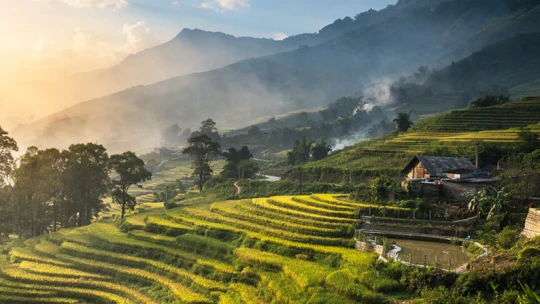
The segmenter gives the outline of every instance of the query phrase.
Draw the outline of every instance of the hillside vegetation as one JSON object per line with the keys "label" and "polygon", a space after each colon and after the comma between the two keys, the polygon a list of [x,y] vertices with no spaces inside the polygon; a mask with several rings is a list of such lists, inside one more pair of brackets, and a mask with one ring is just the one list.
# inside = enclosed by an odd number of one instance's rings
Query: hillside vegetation
{"label": "hillside vegetation", "polygon": [[[521,127],[529,127],[532,132],[540,134],[540,97],[530,97],[518,102],[512,102],[497,106],[456,110],[449,113],[435,116],[421,120],[407,132],[385,136],[357,144],[338,152],[323,160],[304,165],[304,173],[309,180],[343,182],[348,180],[350,171],[355,181],[383,173],[399,178],[400,172],[415,154],[454,155],[461,153],[466,157],[474,157],[474,147],[476,143],[489,146],[499,146],[517,144],[520,140],[518,135]],[[298,169],[292,177],[298,178]]]}

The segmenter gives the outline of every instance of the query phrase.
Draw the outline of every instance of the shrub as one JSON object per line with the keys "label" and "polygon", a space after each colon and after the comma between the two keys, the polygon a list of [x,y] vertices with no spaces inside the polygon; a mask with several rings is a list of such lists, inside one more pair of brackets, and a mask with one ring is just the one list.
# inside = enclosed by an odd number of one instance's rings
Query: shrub
{"label": "shrub", "polygon": [[376,292],[388,293],[398,291],[402,289],[402,285],[398,282],[396,280],[390,279],[380,275],[378,271],[366,271],[359,277],[359,281],[367,286],[372,290]]}
{"label": "shrub", "polygon": [[505,290],[500,299],[500,302],[506,304],[510,304],[517,303],[517,300],[521,293],[517,291],[513,290]]}
{"label": "shrub", "polygon": [[514,245],[517,240],[519,233],[517,230],[514,230],[508,227],[505,227],[500,233],[496,235],[497,242],[499,246],[505,249],[509,249]]}
{"label": "shrub", "polygon": [[533,247],[527,247],[525,248],[519,252],[518,257],[519,260],[529,260],[533,258],[537,258],[540,257],[540,249]]}

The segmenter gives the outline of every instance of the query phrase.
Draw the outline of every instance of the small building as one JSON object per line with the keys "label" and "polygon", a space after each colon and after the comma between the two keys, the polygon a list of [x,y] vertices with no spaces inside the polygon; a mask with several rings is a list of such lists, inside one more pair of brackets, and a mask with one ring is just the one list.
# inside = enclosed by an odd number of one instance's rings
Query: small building
{"label": "small building", "polygon": [[477,169],[475,165],[468,159],[464,158],[428,156],[415,156],[402,171],[402,174],[407,176],[406,180],[403,184],[403,188],[425,199],[455,201],[465,201],[470,199],[470,194],[480,191],[488,185],[493,183],[495,179],[491,173]]}
{"label": "small building", "polygon": [[428,156],[415,156],[404,169],[402,173],[407,175],[407,180],[424,179],[440,179],[445,178],[460,179],[462,175],[468,174],[477,170],[476,166],[468,159],[464,158]]}

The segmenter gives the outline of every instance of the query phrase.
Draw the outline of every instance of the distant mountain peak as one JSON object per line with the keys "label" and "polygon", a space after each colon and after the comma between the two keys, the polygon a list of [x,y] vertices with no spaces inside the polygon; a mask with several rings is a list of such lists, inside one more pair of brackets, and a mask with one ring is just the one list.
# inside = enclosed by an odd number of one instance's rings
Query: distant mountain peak
{"label": "distant mountain peak", "polygon": [[185,28],[181,30],[181,32],[173,39],[191,39],[195,38],[212,36],[217,37],[222,37],[235,38],[235,36],[227,34],[221,32],[217,32],[207,31],[195,28],[194,29],[186,28]]}

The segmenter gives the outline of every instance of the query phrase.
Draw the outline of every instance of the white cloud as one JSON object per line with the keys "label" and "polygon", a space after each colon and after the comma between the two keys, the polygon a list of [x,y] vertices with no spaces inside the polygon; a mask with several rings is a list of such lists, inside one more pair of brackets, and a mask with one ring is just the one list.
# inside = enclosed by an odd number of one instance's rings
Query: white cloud
{"label": "white cloud", "polygon": [[198,8],[207,9],[212,9],[218,12],[223,12],[227,10],[235,10],[240,7],[249,7],[250,5],[250,0],[211,0],[213,1],[204,2],[199,5]]}
{"label": "white cloud", "polygon": [[177,7],[179,6],[179,1],[172,1],[172,6],[176,8]]}
{"label": "white cloud", "polygon": [[278,32],[274,34],[273,39],[276,40],[283,40],[289,37],[289,35],[279,32]]}
{"label": "white cloud", "polygon": [[113,45],[102,41],[95,37],[91,34],[86,32],[80,27],[76,27],[74,30],[74,35],[72,41],[72,53],[78,62],[98,62],[106,64],[110,64],[118,61],[121,55]]}
{"label": "white cloud", "polygon": [[128,0],[54,0],[67,5],[71,7],[82,8],[90,7],[105,8],[122,9],[129,5]]}
{"label": "white cloud", "polygon": [[123,28],[122,33],[126,39],[126,43],[120,50],[126,53],[135,53],[151,47],[155,46],[161,42],[151,33],[149,28],[146,25],[144,21],[140,21],[132,25],[128,24],[124,24]]}

